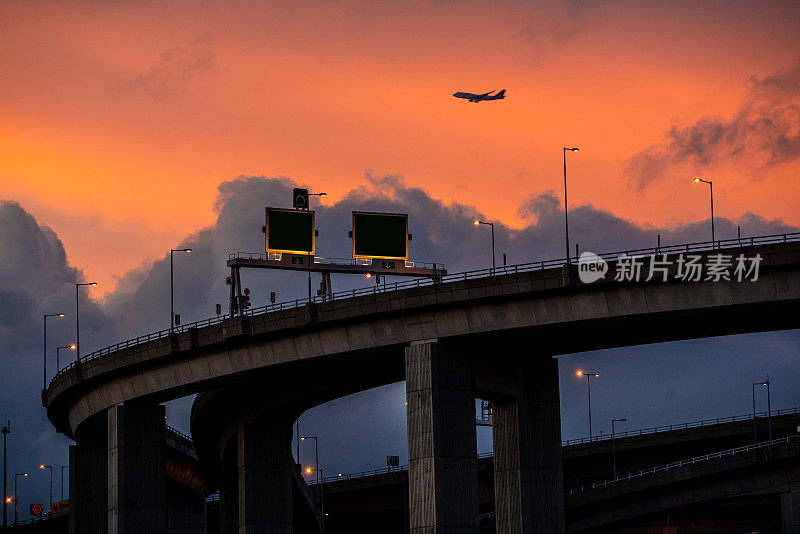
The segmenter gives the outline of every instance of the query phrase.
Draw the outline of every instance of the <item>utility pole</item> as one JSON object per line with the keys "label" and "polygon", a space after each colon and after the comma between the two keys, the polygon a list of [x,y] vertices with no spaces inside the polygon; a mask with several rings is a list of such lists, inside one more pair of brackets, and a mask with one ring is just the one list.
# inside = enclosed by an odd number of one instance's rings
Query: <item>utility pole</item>
{"label": "utility pole", "polygon": [[8,421],[1,431],[3,436],[3,480],[3,528],[7,527],[7,437],[10,432],[10,421]]}

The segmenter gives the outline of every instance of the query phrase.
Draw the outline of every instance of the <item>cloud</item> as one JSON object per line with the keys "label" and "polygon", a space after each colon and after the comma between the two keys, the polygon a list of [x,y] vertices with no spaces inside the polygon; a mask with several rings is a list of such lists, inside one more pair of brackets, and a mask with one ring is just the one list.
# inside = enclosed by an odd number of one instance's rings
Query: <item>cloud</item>
{"label": "cloud", "polygon": [[553,2],[538,2],[528,22],[516,33],[515,37],[524,39],[532,43],[536,52],[540,53],[546,48],[554,45],[558,46],[562,45],[584,31],[592,21],[596,22],[604,5],[594,0],[568,0]]}
{"label": "cloud", "polygon": [[[595,426],[601,430],[611,417],[627,417],[631,428],[748,411],[750,381],[770,372],[773,376],[773,406],[790,407],[797,401],[800,366],[794,357],[800,349],[800,335],[797,331],[644,346],[560,357],[563,433],[566,438],[585,434],[585,390],[573,380],[574,367],[587,366],[600,368],[602,378],[593,387]],[[3,381],[0,390],[0,410],[9,410],[14,432],[9,440],[10,470],[34,471],[44,457],[55,465],[67,464],[67,440],[55,434],[40,407],[42,313],[66,311],[70,316],[47,323],[51,370],[55,347],[73,341],[74,282],[82,279],[81,271],[68,264],[64,248],[54,231],[41,225],[17,203],[0,203],[0,366]],[[409,213],[412,259],[445,263],[451,273],[491,266],[491,242],[488,227],[474,227],[472,220],[485,217],[476,206],[446,204],[421,189],[408,186],[400,175],[381,176],[367,171],[364,184],[332,204],[316,204],[320,256],[347,257],[350,249],[349,232],[351,210],[400,212]],[[186,322],[210,317],[217,302],[227,307],[226,260],[230,252],[263,250],[264,206],[288,206],[292,188],[305,185],[288,177],[243,176],[221,183],[215,205],[216,223],[185,237],[177,248],[192,247],[192,254],[174,256],[175,308]],[[335,473],[380,467],[389,453],[406,458],[403,384],[396,384],[359,394],[315,408],[302,416],[301,427],[331,445],[322,452],[322,461]],[[81,341],[84,352],[169,326],[169,254],[127,271],[115,291],[102,301],[86,300],[81,302]],[[707,240],[708,220],[666,228],[642,228],[612,213],[585,205],[570,210],[570,234],[582,250],[605,251],[654,245],[659,233],[663,244]],[[506,252],[510,264],[564,257],[563,209],[554,192],[527,198],[518,209],[527,224],[517,230],[495,221],[495,236],[498,265]],[[305,273],[244,270],[242,283],[250,288],[254,307],[267,304],[269,291],[277,291],[279,301],[304,297],[308,288]],[[735,235],[736,224],[742,224],[745,235],[798,231],[783,223],[748,213],[737,221],[717,219],[718,230]],[[188,410],[191,397],[168,403],[169,423],[188,431]],[[46,499],[47,478],[44,474],[27,481],[24,499]],[[372,283],[359,276],[333,275],[334,290],[346,290]],[[480,431],[480,450],[490,448],[490,433]]]}
{"label": "cloud", "polygon": [[178,88],[186,84],[200,72],[212,68],[214,61],[214,53],[212,49],[210,35],[205,34],[180,45],[173,47],[162,52],[158,60],[146,71],[123,85],[126,89],[134,91],[144,91],[153,95],[171,94]]}
{"label": "cloud", "polygon": [[800,62],[788,71],[781,71],[762,79],[754,77],[750,79],[748,95],[736,114],[730,118],[715,116],[704,117],[687,126],[674,126],[667,132],[665,142],[649,146],[633,156],[627,163],[627,170],[635,187],[644,189],[680,168],[685,166],[695,170],[707,170],[726,162],[732,162],[756,179],[772,167],[800,159]]}

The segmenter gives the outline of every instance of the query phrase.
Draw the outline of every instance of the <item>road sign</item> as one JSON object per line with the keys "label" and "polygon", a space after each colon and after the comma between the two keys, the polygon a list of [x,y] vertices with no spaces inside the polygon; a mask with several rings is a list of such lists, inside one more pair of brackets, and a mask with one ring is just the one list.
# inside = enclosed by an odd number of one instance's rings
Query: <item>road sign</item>
{"label": "road sign", "polygon": [[408,214],[359,212],[355,211],[352,213],[353,235],[353,258],[400,259],[405,261],[408,257]]}
{"label": "road sign", "polygon": [[30,515],[34,516],[38,516],[42,514],[43,510],[43,508],[41,504],[31,504],[30,507]]}
{"label": "road sign", "polygon": [[399,467],[399,456],[387,456],[387,467]]}
{"label": "road sign", "polygon": [[266,224],[265,228],[266,238],[266,252],[314,254],[315,248],[315,223],[314,212],[297,210],[272,208],[267,207],[266,212]]}

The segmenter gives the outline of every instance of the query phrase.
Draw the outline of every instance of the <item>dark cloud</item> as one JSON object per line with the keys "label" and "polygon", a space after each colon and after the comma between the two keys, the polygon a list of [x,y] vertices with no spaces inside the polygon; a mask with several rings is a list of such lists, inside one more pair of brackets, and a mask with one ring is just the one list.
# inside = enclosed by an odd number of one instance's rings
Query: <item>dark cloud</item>
{"label": "dark cloud", "polygon": [[696,170],[707,170],[723,162],[734,162],[756,179],[770,167],[797,160],[800,156],[800,62],[795,67],[788,71],[781,71],[762,79],[753,77],[749,81],[749,93],[738,112],[731,118],[717,116],[705,117],[688,126],[674,126],[669,130],[663,143],[647,147],[632,157],[626,164],[633,184],[640,189],[645,188],[684,165]]}
{"label": "dark cloud", "polygon": [[[604,430],[611,417],[627,417],[631,428],[748,412],[750,382],[768,373],[773,377],[773,406],[781,408],[795,405],[800,381],[800,334],[791,332],[691,341],[562,356],[560,360],[563,433],[566,438],[586,434],[585,384],[574,379],[574,369],[588,365],[602,372],[593,389],[595,428]],[[10,449],[10,472],[32,471],[22,494],[22,504],[46,498],[47,475],[36,472],[39,463],[67,464],[66,438],[55,435],[41,408],[41,313],[74,310],[74,282],[83,275],[67,263],[64,248],[53,231],[40,225],[15,202],[0,205],[0,413],[9,412],[14,426]],[[491,266],[490,229],[472,225],[473,219],[485,217],[475,206],[442,203],[421,189],[407,186],[400,175],[380,176],[367,172],[364,186],[353,190],[336,203],[316,206],[320,256],[348,257],[350,249],[349,232],[351,210],[405,212],[410,216],[412,260],[444,262],[452,273]],[[186,237],[179,246],[193,248],[192,255],[175,254],[175,308],[187,323],[214,315],[214,303],[227,304],[226,261],[229,253],[263,251],[264,206],[287,207],[293,187],[304,185],[290,178],[241,177],[220,184],[214,225]],[[388,453],[406,459],[404,385],[395,384],[322,405],[301,416],[301,429],[320,436],[321,462],[329,473],[381,468]],[[81,340],[84,352],[169,326],[169,255],[130,270],[121,279],[117,289],[102,301],[81,301]],[[664,244],[708,240],[709,222],[699,221],[668,228],[642,228],[611,213],[586,205],[570,210],[570,234],[581,250],[606,251],[655,245],[658,233]],[[512,229],[497,220],[495,231],[498,264],[506,251],[510,264],[564,257],[563,209],[554,192],[525,199],[518,211],[526,219],[524,228]],[[247,270],[243,277],[256,307],[267,303],[270,290],[282,301],[306,296],[306,274]],[[737,221],[717,218],[718,236],[735,237],[737,224],[742,224],[744,237],[798,230],[748,213]],[[74,340],[72,316],[48,322],[50,366],[56,345]],[[169,423],[187,431],[190,397],[167,404]],[[369,285],[363,277],[333,276],[334,291]],[[480,449],[490,449],[491,432],[479,430]]]}

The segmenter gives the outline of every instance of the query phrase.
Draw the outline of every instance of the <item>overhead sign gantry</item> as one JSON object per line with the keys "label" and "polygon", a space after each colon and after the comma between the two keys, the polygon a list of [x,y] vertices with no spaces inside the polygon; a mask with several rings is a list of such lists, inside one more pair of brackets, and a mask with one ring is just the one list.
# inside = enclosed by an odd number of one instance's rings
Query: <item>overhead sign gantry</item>
{"label": "overhead sign gantry", "polygon": [[[246,300],[242,295],[240,268],[279,269],[283,270],[306,271],[309,276],[309,300],[311,296],[310,272],[318,272],[322,274],[321,289],[316,293],[326,300],[332,298],[331,273],[356,274],[373,277],[378,284],[382,275],[438,278],[447,274],[443,265],[409,261],[409,242],[412,237],[408,232],[408,215],[399,213],[362,212],[352,211],[352,230],[348,233],[352,240],[352,259],[326,258],[315,255],[318,232],[315,228],[315,212],[308,210],[308,190],[295,189],[293,196],[296,209],[266,207],[265,224],[262,229],[265,235],[265,253],[239,253],[230,255],[227,264],[231,269],[231,277],[227,280],[231,287],[231,315],[241,311]],[[298,198],[306,201],[298,203]]]}

